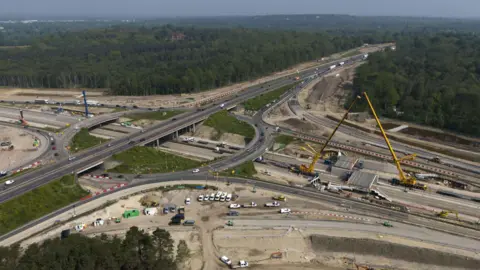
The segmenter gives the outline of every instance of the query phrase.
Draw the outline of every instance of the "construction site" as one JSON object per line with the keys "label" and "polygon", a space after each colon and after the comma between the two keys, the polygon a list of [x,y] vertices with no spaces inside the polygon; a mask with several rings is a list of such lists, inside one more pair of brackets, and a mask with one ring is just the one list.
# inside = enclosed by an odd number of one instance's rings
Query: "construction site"
{"label": "construction site", "polygon": [[[241,102],[227,113],[255,128],[255,135],[249,142],[245,136],[226,132],[220,134],[212,127],[199,123],[143,147],[152,147],[160,151],[197,161],[202,166],[183,172],[139,174],[108,172],[115,162],[109,158],[76,174],[75,181],[90,193],[73,206],[4,241],[2,245],[18,242],[23,246],[58,237],[67,238],[71,234],[81,234],[93,237],[103,234],[121,237],[134,225],[150,233],[157,228],[168,229],[176,243],[185,240],[191,253],[184,269],[218,269],[250,267],[254,269],[322,269],[328,270],[353,269],[477,269],[480,264],[480,217],[479,212],[480,192],[478,152],[476,139],[449,134],[439,135],[438,131],[379,117],[367,93],[361,92],[355,99],[350,97],[355,68],[360,64],[340,62],[330,66],[328,74],[323,77],[318,70],[303,81],[293,76],[298,85],[253,113],[245,111]],[[82,117],[70,112],[21,111],[18,119],[18,108],[1,107],[18,120],[0,134],[3,149],[0,161],[8,166],[4,170],[15,167],[8,162],[17,150],[51,148],[55,143],[63,147],[70,142],[60,140],[61,135],[51,135],[22,126],[42,125],[46,127],[79,126],[89,119],[88,112]],[[135,119],[111,108],[92,106],[96,114],[106,116],[110,113],[118,113],[117,117],[88,130],[90,135],[114,141],[143,132],[150,127],[176,120]],[[242,165],[219,170],[213,168],[215,162],[235,162],[242,153],[253,153],[243,157]],[[351,112],[356,104],[361,102],[369,106],[366,112]],[[240,166],[253,166],[249,174],[235,174]],[[224,103],[215,103],[211,108],[222,107]],[[99,100],[103,94],[95,93],[94,97]],[[436,147],[442,151],[434,151],[427,147]],[[424,136],[433,137],[427,143]]]}

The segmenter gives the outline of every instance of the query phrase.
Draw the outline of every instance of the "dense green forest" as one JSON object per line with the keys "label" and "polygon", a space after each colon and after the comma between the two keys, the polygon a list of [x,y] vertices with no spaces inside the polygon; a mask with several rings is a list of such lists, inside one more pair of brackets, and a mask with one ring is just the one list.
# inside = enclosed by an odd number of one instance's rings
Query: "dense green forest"
{"label": "dense green forest", "polygon": [[480,111],[476,109],[480,106],[480,40],[479,36],[472,34],[436,33],[438,34],[421,35],[413,34],[400,36],[397,40],[396,51],[388,51],[371,54],[368,63],[358,67],[353,87],[356,92],[367,91],[377,111],[384,116],[410,121],[469,134],[480,136]]}
{"label": "dense green forest", "polygon": [[288,31],[268,31],[239,28],[229,29],[213,29],[179,28],[168,26],[151,28],[120,27],[54,34],[34,41],[31,47],[0,50],[0,86],[54,88],[84,87],[89,88],[110,88],[112,93],[122,95],[142,95],[184,93],[219,87],[233,83],[253,79],[291,66],[297,63],[317,59],[333,53],[357,47],[370,40],[371,35],[364,36],[342,35]]}
{"label": "dense green forest", "polygon": [[126,234],[126,239],[110,238],[105,235],[99,237],[91,238],[78,234],[74,234],[63,240],[59,238],[46,241],[40,244],[32,244],[22,251],[18,245],[7,247],[0,247],[0,269],[11,270],[54,269],[80,269],[84,270],[95,269],[158,269],[171,270],[182,269],[182,263],[189,255],[189,251],[184,241],[180,241],[177,247],[177,255],[174,254],[174,242],[169,233],[162,229],[156,229],[151,236],[136,227],[132,227]]}

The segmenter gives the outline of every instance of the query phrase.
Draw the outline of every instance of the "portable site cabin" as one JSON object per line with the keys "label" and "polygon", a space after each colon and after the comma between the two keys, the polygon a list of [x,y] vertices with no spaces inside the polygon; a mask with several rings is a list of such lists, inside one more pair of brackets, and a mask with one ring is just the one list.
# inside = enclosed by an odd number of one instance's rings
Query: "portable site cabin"
{"label": "portable site cabin", "polygon": [[135,209],[131,210],[127,210],[123,213],[123,217],[126,218],[130,218],[135,217],[140,215],[140,214],[139,210]]}
{"label": "portable site cabin", "polygon": [[144,210],[144,214],[147,215],[156,215],[158,210],[156,209],[158,208],[145,208]]}

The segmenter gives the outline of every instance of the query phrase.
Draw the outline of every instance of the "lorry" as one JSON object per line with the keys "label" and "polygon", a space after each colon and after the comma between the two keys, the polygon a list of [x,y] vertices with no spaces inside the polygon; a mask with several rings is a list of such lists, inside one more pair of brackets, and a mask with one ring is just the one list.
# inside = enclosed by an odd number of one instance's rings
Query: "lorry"
{"label": "lorry", "polygon": [[336,68],[336,65],[331,65],[329,68],[329,70],[332,70]]}
{"label": "lorry", "polygon": [[254,202],[249,203],[251,204],[243,204],[242,207],[245,208],[250,208],[257,207],[257,204]]}
{"label": "lorry", "polygon": [[279,207],[280,205],[281,204],[277,201],[272,201],[274,202],[265,203],[265,207]]}

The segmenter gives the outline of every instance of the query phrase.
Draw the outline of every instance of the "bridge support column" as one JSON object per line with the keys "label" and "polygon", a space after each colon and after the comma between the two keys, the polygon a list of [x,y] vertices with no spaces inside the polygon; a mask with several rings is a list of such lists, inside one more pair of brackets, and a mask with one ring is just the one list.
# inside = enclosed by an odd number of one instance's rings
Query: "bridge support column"
{"label": "bridge support column", "polygon": [[175,139],[177,139],[178,141],[179,135],[177,130],[175,133]]}
{"label": "bridge support column", "polygon": [[160,145],[160,139],[157,139],[156,144],[158,148]]}
{"label": "bridge support column", "polygon": [[193,133],[197,132],[196,131],[195,122],[192,126],[193,129]]}

